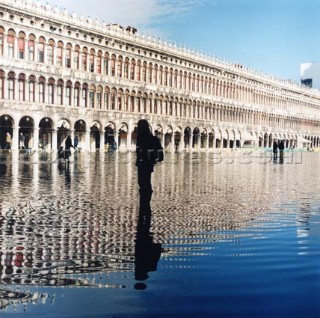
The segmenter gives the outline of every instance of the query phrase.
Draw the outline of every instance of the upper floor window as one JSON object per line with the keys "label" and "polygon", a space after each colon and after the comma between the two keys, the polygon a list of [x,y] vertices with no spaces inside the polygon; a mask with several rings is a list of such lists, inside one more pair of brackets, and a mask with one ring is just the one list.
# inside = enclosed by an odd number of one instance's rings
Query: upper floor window
{"label": "upper floor window", "polygon": [[76,45],[73,57],[73,65],[75,69],[79,70],[80,62],[80,48],[81,47],[77,46]]}
{"label": "upper floor window", "polygon": [[20,74],[18,80],[19,97],[19,101],[24,101],[25,99],[25,76],[24,74]]}
{"label": "upper floor window", "polygon": [[14,39],[15,35],[14,31],[10,30],[9,31],[7,37],[7,45],[8,57],[9,57],[13,58],[14,56]]}
{"label": "upper floor window", "polygon": [[25,55],[25,34],[22,32],[19,33],[18,44],[18,56],[20,59],[24,59]]}
{"label": "upper floor window", "polygon": [[3,54],[3,47],[4,33],[4,29],[0,27],[0,56],[4,55]]}
{"label": "upper floor window", "polygon": [[87,49],[85,48],[83,48],[82,55],[82,70],[85,71],[87,70]]}
{"label": "upper floor window", "polygon": [[94,62],[95,58],[95,51],[93,49],[90,51],[90,55],[89,62],[90,72],[94,72],[95,68]]}
{"label": "upper floor window", "polygon": [[63,57],[63,43],[61,42],[58,43],[57,52],[56,63],[58,66],[62,66],[63,59],[62,55]]}
{"label": "upper floor window", "polygon": [[29,78],[29,88],[28,92],[29,98],[28,100],[31,102],[35,102],[35,76],[31,75]]}
{"label": "upper floor window", "polygon": [[34,61],[34,56],[35,52],[34,54],[35,46],[35,37],[32,35],[29,36],[28,45],[28,57],[29,61]]}
{"label": "upper floor window", "polygon": [[41,37],[39,40],[38,47],[37,45],[38,56],[38,60],[40,63],[44,63],[44,50],[45,42],[44,38]]}
{"label": "upper floor window", "polygon": [[8,75],[8,99],[10,99],[14,100],[15,98],[15,74],[12,72],[11,71]]}
{"label": "upper floor window", "polygon": [[72,48],[70,44],[68,44],[65,52],[65,67],[70,68],[71,68],[71,50]]}
{"label": "upper floor window", "polygon": [[97,73],[101,74],[102,70],[101,69],[102,59],[102,55],[101,51],[98,52],[97,61]]}
{"label": "upper floor window", "polygon": [[54,42],[53,40],[49,40],[49,43],[47,49],[47,62],[49,65],[53,65],[54,63]]}

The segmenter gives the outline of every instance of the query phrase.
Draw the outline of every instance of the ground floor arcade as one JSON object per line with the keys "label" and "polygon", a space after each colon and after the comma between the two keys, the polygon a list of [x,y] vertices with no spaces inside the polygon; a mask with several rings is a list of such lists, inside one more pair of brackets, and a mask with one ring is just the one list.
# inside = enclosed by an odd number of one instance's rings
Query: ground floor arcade
{"label": "ground floor arcade", "polygon": [[[57,150],[60,146],[64,146],[64,140],[69,133],[72,139],[76,143],[78,148],[84,151],[102,151],[110,149],[117,149],[121,151],[134,151],[136,142],[136,128],[139,117],[135,118],[111,118],[103,120],[84,116],[66,117],[47,114],[39,114],[35,116],[24,114],[13,114],[9,112],[0,114],[0,148],[13,150],[24,149],[40,150],[49,152]],[[231,149],[252,147],[271,148],[274,140],[283,140],[286,148],[320,147],[320,136],[269,130],[265,131],[258,127],[230,127],[229,123],[217,122],[195,122],[191,123],[181,122],[174,122],[170,119],[165,119],[160,118],[148,118],[152,130],[159,138],[166,151],[170,152],[187,150],[202,151],[227,148]]]}

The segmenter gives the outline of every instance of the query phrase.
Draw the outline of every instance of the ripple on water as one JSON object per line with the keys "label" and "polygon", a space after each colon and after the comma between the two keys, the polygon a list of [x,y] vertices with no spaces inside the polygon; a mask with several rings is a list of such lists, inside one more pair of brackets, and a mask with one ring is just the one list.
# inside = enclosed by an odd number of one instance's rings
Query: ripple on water
{"label": "ripple on water", "polygon": [[[123,155],[119,160],[109,154],[89,157],[79,155],[69,167],[50,164],[1,165],[0,204],[1,281],[7,289],[0,289],[0,300],[6,303],[5,308],[19,301],[29,303],[30,289],[34,301],[42,301],[48,305],[43,299],[53,299],[54,288],[71,287],[64,295],[68,299],[58,305],[66,308],[66,301],[72,302],[72,296],[81,292],[83,303],[91,292],[84,287],[99,288],[102,296],[110,289],[125,288],[132,291],[134,287],[153,288],[161,294],[168,305],[160,309],[156,304],[156,297],[149,296],[149,305],[130,292],[124,300],[129,304],[134,298],[139,306],[146,306],[151,313],[161,315],[178,313],[176,305],[183,303],[179,313],[185,316],[196,313],[205,317],[207,313],[225,316],[252,316],[259,311],[263,317],[280,315],[294,317],[303,312],[305,303],[294,302],[290,310],[282,306],[287,298],[309,297],[308,308],[319,310],[315,297],[320,292],[315,282],[319,280],[318,260],[319,228],[320,223],[318,157],[310,156],[299,165],[261,164],[257,162],[244,166],[236,156],[233,164],[214,164],[204,159],[198,165],[186,158],[157,164],[153,178],[154,192],[151,207],[151,216],[140,215],[136,173],[134,162]],[[148,279],[136,285],[137,261],[141,256]],[[110,300],[122,299],[126,294],[107,294]],[[80,303],[74,314],[86,312]],[[111,307],[97,312],[115,314]],[[272,311],[262,304],[273,304]],[[9,297],[9,288],[14,296]]]}

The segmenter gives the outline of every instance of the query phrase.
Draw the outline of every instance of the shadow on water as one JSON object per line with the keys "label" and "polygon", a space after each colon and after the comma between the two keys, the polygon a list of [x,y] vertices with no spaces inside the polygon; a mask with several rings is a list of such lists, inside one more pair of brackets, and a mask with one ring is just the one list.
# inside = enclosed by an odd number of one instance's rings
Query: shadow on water
{"label": "shadow on water", "polygon": [[[149,278],[148,273],[151,271],[157,271],[157,264],[160,258],[162,249],[162,245],[159,243],[154,243],[152,233],[150,232],[152,213],[150,203],[148,199],[144,194],[140,194],[140,205],[138,217],[136,238],[135,243],[135,279],[138,281],[144,281]],[[146,289],[147,285],[143,282],[139,282],[135,284],[135,289]]]}

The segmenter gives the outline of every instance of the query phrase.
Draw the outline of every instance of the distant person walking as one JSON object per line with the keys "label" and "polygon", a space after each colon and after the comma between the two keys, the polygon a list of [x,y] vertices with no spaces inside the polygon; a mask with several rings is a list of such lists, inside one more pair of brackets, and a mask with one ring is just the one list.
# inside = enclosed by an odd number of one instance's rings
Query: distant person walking
{"label": "distant person walking", "polygon": [[283,160],[284,152],[284,148],[285,148],[283,140],[281,140],[279,144],[280,158],[280,160]]}
{"label": "distant person walking", "polygon": [[69,133],[65,141],[65,157],[66,161],[68,161],[70,156],[71,156],[71,147],[75,148],[74,147],[72,144],[72,141],[70,136]]}
{"label": "distant person walking", "polygon": [[278,152],[278,142],[276,141],[274,141],[273,146],[273,159],[276,160],[277,160]]}
{"label": "distant person walking", "polygon": [[151,175],[154,170],[155,161],[154,156],[152,153],[154,148],[154,137],[151,132],[148,121],[144,119],[138,121],[137,133],[136,156],[137,156],[136,163],[138,170],[138,182],[140,194],[140,203],[146,204],[150,204],[151,199],[153,191],[151,181]]}

